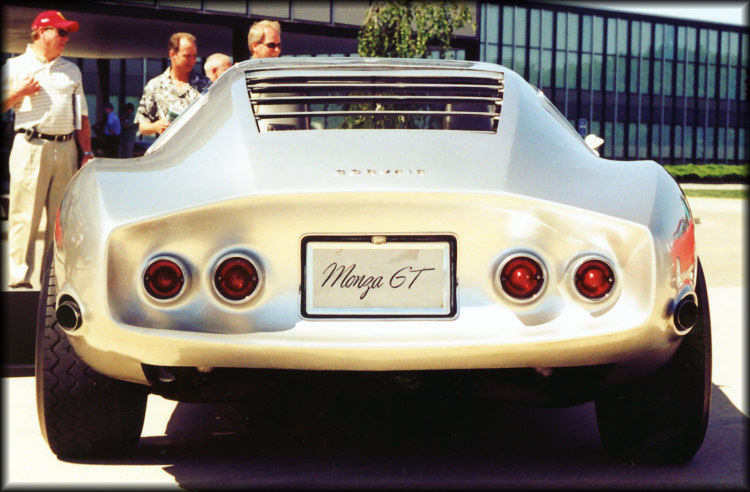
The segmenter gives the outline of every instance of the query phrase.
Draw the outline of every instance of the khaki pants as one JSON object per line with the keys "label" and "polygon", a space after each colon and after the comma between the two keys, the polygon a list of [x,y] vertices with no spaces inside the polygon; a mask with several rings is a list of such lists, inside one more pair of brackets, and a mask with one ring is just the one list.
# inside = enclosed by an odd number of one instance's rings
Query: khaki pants
{"label": "khaki pants", "polygon": [[34,269],[36,236],[38,232],[43,208],[46,208],[47,220],[45,231],[45,249],[52,243],[56,213],[67,185],[77,169],[78,153],[74,139],[58,143],[40,139],[34,139],[27,141],[23,134],[16,134],[9,159],[10,182],[8,247],[10,260],[9,272],[9,281],[11,285],[29,281]]}

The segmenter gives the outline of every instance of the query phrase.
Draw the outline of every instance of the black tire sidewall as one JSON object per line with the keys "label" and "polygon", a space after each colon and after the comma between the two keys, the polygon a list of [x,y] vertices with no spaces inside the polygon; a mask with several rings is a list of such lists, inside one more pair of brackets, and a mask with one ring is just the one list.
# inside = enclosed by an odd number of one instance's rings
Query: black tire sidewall
{"label": "black tire sidewall", "polygon": [[40,426],[43,436],[54,453],[64,458],[84,458],[125,455],[137,445],[144,420],[148,391],[147,387],[114,379],[97,372],[77,356],[66,335],[57,324],[54,311],[57,292],[52,249],[45,254],[45,268],[37,315],[37,330],[35,370],[37,407]]}
{"label": "black tire sidewall", "polygon": [[698,324],[684,337],[675,353],[666,365],[651,376],[619,387],[607,389],[596,402],[597,421],[604,446],[615,459],[636,463],[677,464],[691,460],[703,442],[708,423],[711,395],[711,374],[712,368],[710,310],[705,279],[700,261],[697,261],[696,290],[701,315]]}

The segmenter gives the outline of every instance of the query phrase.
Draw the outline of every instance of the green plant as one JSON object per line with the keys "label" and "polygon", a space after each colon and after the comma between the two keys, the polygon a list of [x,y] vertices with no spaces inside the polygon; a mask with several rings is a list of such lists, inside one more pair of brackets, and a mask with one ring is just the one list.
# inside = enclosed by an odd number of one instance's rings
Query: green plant
{"label": "green plant", "polygon": [[470,23],[474,31],[476,27],[471,9],[464,4],[456,1],[441,1],[431,0],[419,1],[397,0],[375,1],[368,9],[365,20],[358,36],[358,54],[363,57],[373,57],[426,58],[431,44],[440,46],[441,58],[445,58],[451,47],[451,38],[454,31]]}
{"label": "green plant", "polygon": [[747,179],[748,175],[748,165],[708,164],[684,164],[682,165],[665,165],[664,168],[678,180],[704,180],[708,179],[715,180],[738,180]]}

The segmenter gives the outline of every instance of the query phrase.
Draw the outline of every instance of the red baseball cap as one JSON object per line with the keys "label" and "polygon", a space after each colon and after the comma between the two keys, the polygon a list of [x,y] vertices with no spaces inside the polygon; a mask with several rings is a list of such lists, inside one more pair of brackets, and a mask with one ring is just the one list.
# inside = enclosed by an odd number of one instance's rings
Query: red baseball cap
{"label": "red baseball cap", "polygon": [[75,21],[69,21],[64,18],[61,12],[57,11],[45,11],[38,15],[31,26],[32,31],[36,31],[36,30],[49,27],[63,29],[71,33],[73,33],[79,30],[79,24]]}

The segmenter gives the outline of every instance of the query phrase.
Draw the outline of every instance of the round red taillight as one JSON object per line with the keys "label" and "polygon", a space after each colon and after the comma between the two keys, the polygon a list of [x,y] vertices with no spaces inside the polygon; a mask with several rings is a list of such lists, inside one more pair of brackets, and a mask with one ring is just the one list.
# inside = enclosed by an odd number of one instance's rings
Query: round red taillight
{"label": "round red taillight", "polygon": [[517,256],[509,259],[503,266],[500,275],[500,284],[505,293],[514,299],[523,300],[530,300],[540,292],[545,282],[545,276],[543,266],[535,259],[528,256]]}
{"label": "round red taillight", "polygon": [[220,295],[232,301],[240,301],[250,296],[258,286],[259,278],[257,270],[251,261],[243,257],[231,257],[222,261],[216,269],[214,276],[214,281],[216,288]]}
{"label": "round red taillight", "polygon": [[149,295],[160,300],[166,300],[174,298],[181,292],[185,282],[185,278],[183,270],[175,261],[168,259],[158,259],[149,264],[144,273],[144,286]]}
{"label": "round red taillight", "polygon": [[576,271],[575,278],[575,285],[579,293],[586,298],[592,300],[598,300],[604,298],[612,291],[615,282],[614,273],[610,265],[604,261],[595,259],[591,259],[583,262]]}

